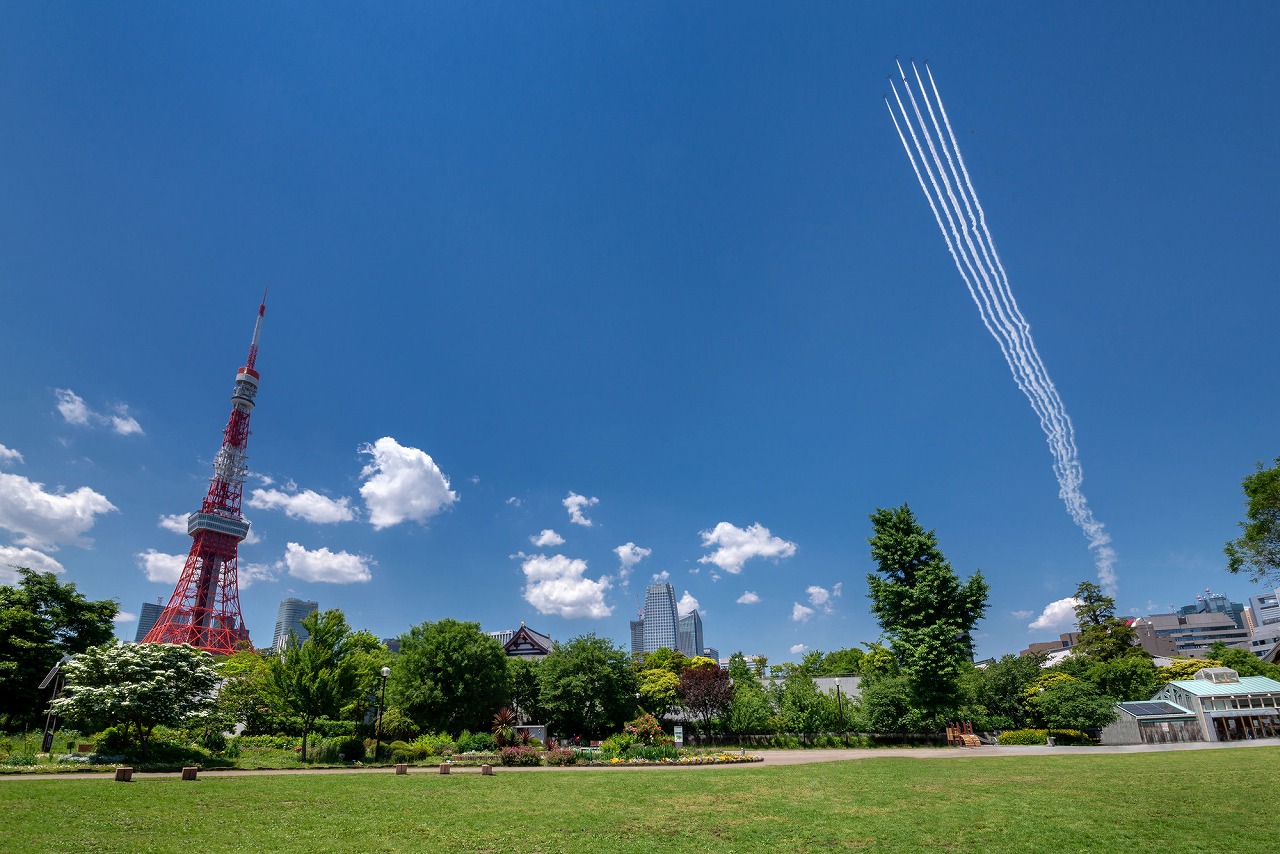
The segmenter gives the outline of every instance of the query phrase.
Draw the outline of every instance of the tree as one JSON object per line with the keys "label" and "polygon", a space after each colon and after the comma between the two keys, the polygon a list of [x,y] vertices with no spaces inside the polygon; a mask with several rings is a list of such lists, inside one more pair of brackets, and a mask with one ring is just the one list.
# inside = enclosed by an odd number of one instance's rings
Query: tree
{"label": "tree", "polygon": [[739,682],[735,679],[733,694],[726,717],[726,728],[732,733],[739,735],[760,734],[774,731],[773,724],[774,710],[768,696],[760,687],[758,682]]}
{"label": "tree", "polygon": [[733,698],[733,688],[729,674],[713,664],[709,667],[687,667],[680,676],[678,692],[681,704],[699,723],[700,732],[706,733],[710,731],[712,721],[726,713]]}
{"label": "tree", "polygon": [[188,645],[151,644],[119,645],[111,643],[91,648],[75,656],[62,668],[66,679],[65,695],[51,704],[56,713],[93,730],[122,724],[132,739],[137,740],[145,757],[150,738],[156,726],[180,726],[212,709],[214,701],[211,694],[219,678],[210,655]]}
{"label": "tree", "polygon": [[1280,457],[1274,466],[1265,469],[1259,461],[1255,473],[1244,478],[1242,485],[1247,499],[1246,520],[1239,524],[1243,531],[1242,536],[1227,543],[1224,550],[1228,560],[1228,571],[1237,574],[1247,571],[1255,581],[1280,580]]}
{"label": "tree", "polygon": [[638,675],[638,690],[640,705],[647,712],[660,719],[666,715],[671,706],[677,702],[680,678],[665,668],[643,670]]}
{"label": "tree", "polygon": [[1062,674],[1050,674],[1037,682],[1028,691],[1028,703],[1035,717],[1045,724],[1049,730],[1101,728],[1116,719],[1115,700],[1103,694],[1087,682]]}
{"label": "tree", "polygon": [[521,656],[508,658],[507,667],[512,697],[512,703],[519,716],[519,720],[526,723],[545,721],[545,713],[542,707],[537,674],[540,660]]}
{"label": "tree", "polygon": [[984,709],[989,716],[989,725],[999,729],[1016,729],[1026,726],[1029,721],[1024,699],[1025,690],[1041,676],[1041,666],[1044,656],[1022,656],[1008,654],[982,668],[975,668],[967,678],[971,687],[971,700]]}
{"label": "tree", "polygon": [[495,711],[511,703],[511,689],[505,651],[497,640],[481,631],[478,623],[444,619],[434,623],[424,622],[400,637],[401,651],[394,664],[388,690],[389,703],[407,714],[426,731],[446,732],[457,736],[462,730],[487,731]]}
{"label": "tree", "polygon": [[861,671],[861,663],[865,654],[862,649],[855,647],[847,649],[842,649],[826,654],[823,659],[819,675],[824,676],[858,675]]}
{"label": "tree", "polygon": [[241,650],[216,665],[222,680],[217,696],[218,715],[234,724],[243,722],[245,733],[254,735],[270,733],[280,728],[280,712],[271,684],[269,659],[261,653]]}
{"label": "tree", "polygon": [[801,668],[796,668],[789,673],[783,683],[775,689],[776,703],[787,732],[799,732],[803,737],[832,728],[837,716],[834,699],[830,698],[818,691],[812,677]]}
{"label": "tree", "polygon": [[908,682],[904,676],[883,676],[868,683],[863,683],[861,693],[855,705],[856,717],[861,718],[861,729],[874,733],[896,733],[913,731],[914,718]]}
{"label": "tree", "polygon": [[336,608],[320,612],[313,612],[302,619],[302,625],[309,635],[300,643],[293,639],[279,656],[270,659],[269,678],[272,691],[276,700],[284,709],[300,718],[302,725],[302,760],[306,762],[308,737],[318,717],[339,717],[343,708],[353,702],[360,689],[359,675],[350,656],[351,631],[342,612]]}
{"label": "tree", "polygon": [[45,709],[48,697],[38,690],[39,684],[64,654],[76,654],[110,641],[114,634],[113,620],[118,612],[118,603],[108,600],[90,601],[77,591],[73,583],[60,583],[52,573],[40,573],[24,568],[17,568],[17,584],[0,586],[0,727],[19,728],[35,724]]}
{"label": "tree", "polygon": [[868,540],[878,571],[868,575],[872,610],[889,642],[902,674],[906,677],[912,704],[927,718],[934,718],[936,725],[959,706],[958,680],[964,664],[972,658],[971,631],[985,612],[989,588],[978,571],[963,585],[939,549],[933,531],[925,531],[906,504],[894,509],[879,509],[870,516],[875,534]]}
{"label": "tree", "polygon": [[644,655],[641,670],[664,669],[678,677],[684,669],[690,665],[690,659],[679,651],[664,647]]}
{"label": "tree", "polygon": [[1241,676],[1264,676],[1280,682],[1280,665],[1265,662],[1246,650],[1227,646],[1223,641],[1214,641],[1209,650],[1209,655],[1223,666],[1234,670]]}
{"label": "tree", "polygon": [[1101,587],[1088,581],[1079,583],[1075,595],[1078,603],[1074,608],[1081,638],[1075,647],[1075,654],[1086,656],[1096,661],[1107,661],[1126,656],[1150,657],[1137,643],[1136,634],[1128,621],[1115,616],[1115,600],[1104,594]]}
{"label": "tree", "polygon": [[541,700],[547,716],[547,723],[556,732],[565,736],[573,735],[598,736],[620,730],[623,724],[635,716],[637,686],[635,673],[628,654],[607,639],[589,633],[557,646],[539,665],[538,676]]}
{"label": "tree", "polygon": [[1150,657],[1130,655],[1109,660],[1096,662],[1085,671],[1085,679],[1102,693],[1119,702],[1149,700],[1162,686],[1155,666]]}

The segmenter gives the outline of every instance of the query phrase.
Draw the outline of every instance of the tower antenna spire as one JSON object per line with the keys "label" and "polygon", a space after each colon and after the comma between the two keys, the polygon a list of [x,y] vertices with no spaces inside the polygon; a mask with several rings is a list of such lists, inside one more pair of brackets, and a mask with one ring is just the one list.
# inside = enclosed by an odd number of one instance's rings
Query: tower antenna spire
{"label": "tower antenna spire", "polygon": [[238,369],[231,399],[232,408],[213,467],[209,488],[199,510],[188,517],[188,533],[194,541],[170,600],[142,642],[147,643],[186,643],[214,654],[229,654],[252,645],[240,609],[238,590],[238,544],[247,537],[250,526],[241,513],[242,492],[247,473],[247,444],[250,418],[261,377],[255,367],[265,309],[265,288],[246,364]]}

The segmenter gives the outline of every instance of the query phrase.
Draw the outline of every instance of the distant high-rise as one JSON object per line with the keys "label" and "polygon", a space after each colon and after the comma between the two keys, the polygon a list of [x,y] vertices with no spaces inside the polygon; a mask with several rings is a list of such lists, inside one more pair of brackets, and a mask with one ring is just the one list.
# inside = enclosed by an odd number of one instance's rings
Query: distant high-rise
{"label": "distant high-rise", "polygon": [[650,653],[662,648],[677,649],[678,637],[678,618],[676,600],[673,586],[669,583],[662,582],[648,585],[644,610],[642,634],[644,653]]}
{"label": "distant high-rise", "polygon": [[162,604],[158,602],[147,602],[142,604],[137,630],[135,637],[135,643],[141,643],[158,619],[163,609]]}
{"label": "distant high-rise", "polygon": [[285,598],[280,604],[275,629],[272,648],[276,650],[281,650],[292,632],[299,642],[305,640],[308,634],[302,625],[302,620],[308,615],[318,610],[318,603],[314,601],[306,601],[294,598]]}
{"label": "distant high-rise", "polygon": [[695,608],[688,614],[679,617],[677,637],[678,651],[691,658],[701,655],[704,647],[703,642],[703,630],[702,621],[698,612]]}
{"label": "distant high-rise", "polygon": [[643,618],[630,621],[630,630],[631,650],[632,656],[638,658],[644,654],[644,635],[643,637],[644,623]]}

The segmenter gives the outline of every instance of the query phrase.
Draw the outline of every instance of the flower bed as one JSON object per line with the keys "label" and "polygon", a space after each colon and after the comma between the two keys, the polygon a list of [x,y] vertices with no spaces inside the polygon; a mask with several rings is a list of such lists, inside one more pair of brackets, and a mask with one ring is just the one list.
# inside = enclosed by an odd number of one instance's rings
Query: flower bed
{"label": "flower bed", "polygon": [[762,757],[758,756],[722,752],[714,754],[685,755],[674,758],[647,759],[640,757],[625,758],[615,757],[608,759],[585,759],[579,763],[594,766],[612,766],[617,767],[665,765],[674,766],[721,764],[738,764],[764,761]]}

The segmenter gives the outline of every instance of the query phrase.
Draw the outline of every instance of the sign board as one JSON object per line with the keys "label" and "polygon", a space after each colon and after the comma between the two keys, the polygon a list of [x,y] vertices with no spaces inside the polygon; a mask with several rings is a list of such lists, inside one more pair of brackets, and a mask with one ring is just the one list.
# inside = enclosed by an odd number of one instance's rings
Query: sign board
{"label": "sign board", "polygon": [[679,747],[683,745],[683,727],[679,725],[675,725],[673,731],[673,735],[676,746]]}

